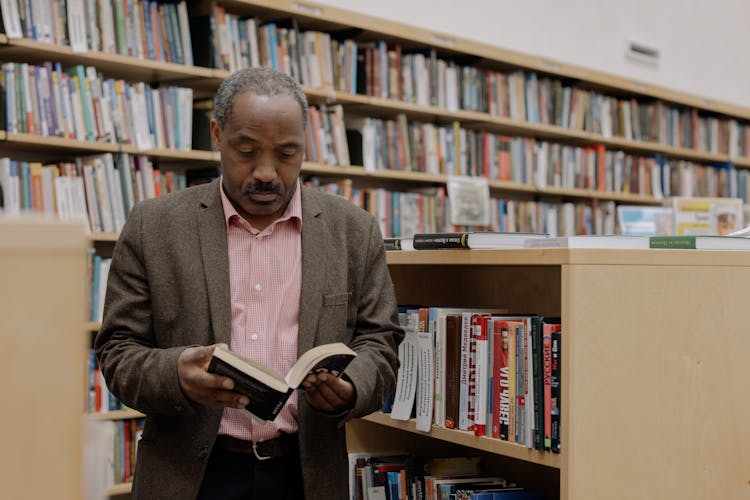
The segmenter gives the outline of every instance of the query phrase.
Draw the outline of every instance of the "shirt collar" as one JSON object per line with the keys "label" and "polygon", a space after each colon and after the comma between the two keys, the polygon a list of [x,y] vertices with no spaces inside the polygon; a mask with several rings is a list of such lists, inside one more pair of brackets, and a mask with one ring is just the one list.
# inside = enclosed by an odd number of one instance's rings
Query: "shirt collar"
{"label": "shirt collar", "polygon": [[[292,221],[295,225],[298,231],[301,231],[302,226],[301,193],[302,188],[301,183],[298,178],[295,191],[281,216],[266,228],[263,232],[271,231],[276,224],[287,221]],[[228,230],[231,221],[235,218],[243,220],[223,190],[223,178],[219,180],[221,198],[225,221]],[[255,234],[260,232],[248,222],[248,225]]]}

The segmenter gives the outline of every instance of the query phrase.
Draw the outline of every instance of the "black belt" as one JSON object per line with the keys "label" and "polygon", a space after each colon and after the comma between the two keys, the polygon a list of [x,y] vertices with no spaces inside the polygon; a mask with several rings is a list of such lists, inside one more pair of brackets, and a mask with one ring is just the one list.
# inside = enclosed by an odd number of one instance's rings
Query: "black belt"
{"label": "black belt", "polygon": [[256,459],[261,460],[285,458],[295,457],[299,455],[299,447],[297,434],[285,434],[283,433],[279,436],[269,440],[258,442],[245,441],[228,435],[218,435],[213,448],[228,452],[252,454]]}

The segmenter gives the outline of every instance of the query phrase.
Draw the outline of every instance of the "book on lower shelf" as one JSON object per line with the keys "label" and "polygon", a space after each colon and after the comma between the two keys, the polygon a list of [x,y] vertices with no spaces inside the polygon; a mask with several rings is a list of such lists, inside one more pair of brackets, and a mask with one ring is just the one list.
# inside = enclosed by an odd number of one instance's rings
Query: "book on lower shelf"
{"label": "book on lower shelf", "polygon": [[462,232],[458,233],[416,233],[413,238],[413,247],[417,250],[444,249],[487,249],[510,248],[523,248],[526,240],[546,239],[549,235],[541,233],[513,232]]}
{"label": "book on lower shelf", "polygon": [[414,250],[414,245],[412,237],[385,237],[384,242],[385,250]]}
{"label": "book on lower shelf", "polygon": [[208,367],[208,372],[231,378],[235,383],[235,391],[246,395],[250,401],[244,409],[253,417],[262,421],[271,421],[275,419],[294,390],[298,388],[306,376],[311,373],[326,372],[340,376],[357,353],[343,343],[331,343],[314,347],[303,354],[284,377],[272,369],[254,360],[245,357],[221,346],[216,347]]}
{"label": "book on lower shelf", "polygon": [[579,248],[602,249],[649,249],[649,236],[608,235],[604,236],[586,235],[579,235],[577,236],[568,236],[554,237],[539,239],[528,239],[524,244],[526,248]]}
{"label": "book on lower shelf", "polygon": [[693,249],[716,250],[750,250],[750,238],[746,237],[734,236],[688,235],[679,235],[675,236],[656,236],[650,237],[650,248],[667,249]]}

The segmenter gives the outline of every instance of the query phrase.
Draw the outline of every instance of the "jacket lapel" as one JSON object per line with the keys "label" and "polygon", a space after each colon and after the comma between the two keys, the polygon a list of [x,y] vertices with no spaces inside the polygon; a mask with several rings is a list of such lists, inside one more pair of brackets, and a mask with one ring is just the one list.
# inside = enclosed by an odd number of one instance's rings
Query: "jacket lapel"
{"label": "jacket lapel", "polygon": [[203,270],[206,283],[214,342],[229,344],[231,339],[231,304],[226,225],[221,201],[219,180],[211,182],[211,189],[207,190],[205,195],[201,202],[201,207],[198,217],[198,226]]}
{"label": "jacket lapel", "polygon": [[319,317],[325,265],[325,241],[326,229],[321,208],[317,200],[317,192],[303,187],[301,193],[303,226],[301,238],[302,258],[302,273],[299,315],[298,351],[300,355],[314,346],[316,329]]}

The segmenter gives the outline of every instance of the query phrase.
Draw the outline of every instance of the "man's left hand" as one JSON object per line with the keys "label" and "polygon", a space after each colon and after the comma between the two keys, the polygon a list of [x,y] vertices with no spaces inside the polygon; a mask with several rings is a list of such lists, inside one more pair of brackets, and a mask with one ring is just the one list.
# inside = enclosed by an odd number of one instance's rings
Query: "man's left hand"
{"label": "man's left hand", "polygon": [[302,384],[306,391],[309,404],[314,408],[320,411],[328,413],[338,413],[352,408],[355,401],[355,390],[353,384],[344,378],[325,372],[318,372],[320,373],[309,374],[304,380]]}

